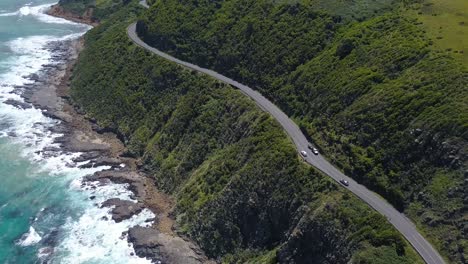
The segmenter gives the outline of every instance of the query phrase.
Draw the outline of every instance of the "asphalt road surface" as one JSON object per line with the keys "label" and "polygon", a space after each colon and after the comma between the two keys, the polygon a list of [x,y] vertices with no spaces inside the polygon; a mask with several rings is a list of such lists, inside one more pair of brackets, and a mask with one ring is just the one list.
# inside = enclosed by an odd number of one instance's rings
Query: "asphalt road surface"
{"label": "asphalt road surface", "polygon": [[[441,256],[433,247],[418,231],[413,223],[403,214],[398,211],[385,200],[341,172],[330,163],[322,156],[312,154],[308,148],[309,142],[296,124],[283,112],[276,106],[258,92],[238,82],[218,73],[178,59],[148,45],[139,38],[136,33],[136,23],[132,23],[127,29],[127,34],[132,41],[139,46],[163,58],[198,72],[203,73],[239,89],[246,95],[252,99],[265,111],[271,114],[280,124],[293,141],[299,151],[306,151],[308,155],[304,159],[306,162],[315,167],[338,182],[342,179],[349,181],[349,186],[345,187],[380,213],[385,216],[392,225],[404,236],[428,264],[440,264],[445,263]],[[143,6],[147,7],[146,2],[142,0]]]}

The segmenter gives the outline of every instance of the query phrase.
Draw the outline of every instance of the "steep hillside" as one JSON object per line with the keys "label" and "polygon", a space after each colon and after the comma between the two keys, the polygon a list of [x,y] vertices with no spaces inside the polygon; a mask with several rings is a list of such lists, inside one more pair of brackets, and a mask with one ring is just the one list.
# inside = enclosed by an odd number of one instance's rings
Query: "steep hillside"
{"label": "steep hillside", "polygon": [[122,6],[127,5],[132,1],[130,0],[59,0],[59,3],[53,8],[58,8],[63,9],[59,11],[67,13],[80,19],[84,19],[88,21],[97,22],[102,19],[107,17],[121,8]]}
{"label": "steep hillside", "polygon": [[[292,117],[333,162],[341,167],[343,171],[377,192],[411,217],[446,257],[455,262],[463,263],[467,258],[468,248],[466,222],[468,218],[467,204],[468,186],[465,179],[468,161],[468,70],[452,52],[440,51],[439,44],[412,11],[425,6],[423,1],[255,1],[251,0],[209,1],[186,1],[162,0],[155,2],[142,18],[138,29],[140,36],[152,45],[183,59],[211,68],[256,88],[275,102]],[[462,19],[467,12],[460,9]],[[464,41],[463,35],[457,40]]]}
{"label": "steep hillside", "polygon": [[385,219],[330,180],[302,162],[297,155],[292,143],[273,119],[237,90],[206,77],[181,68],[149,53],[131,43],[125,33],[125,29],[141,10],[131,3],[113,15],[86,35],[86,46],[73,73],[72,84],[72,99],[103,127],[116,132],[126,142],[129,155],[141,158],[141,168],[154,178],[155,184],[176,198],[174,214],[178,224],[178,231],[194,240],[212,257],[228,263],[347,263],[351,260],[355,263],[421,263],[420,259],[401,236]]}

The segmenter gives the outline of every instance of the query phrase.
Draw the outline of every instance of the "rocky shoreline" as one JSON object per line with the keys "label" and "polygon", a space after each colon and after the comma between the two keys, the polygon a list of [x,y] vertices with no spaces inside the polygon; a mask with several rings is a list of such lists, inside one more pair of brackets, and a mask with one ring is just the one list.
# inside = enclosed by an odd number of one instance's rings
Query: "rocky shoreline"
{"label": "rocky shoreline", "polygon": [[[79,53],[83,48],[84,43],[83,39],[51,42],[47,48],[54,54],[52,63],[43,66],[42,71],[27,77],[33,83],[23,86],[15,87],[15,93],[19,94],[24,98],[25,102],[11,100],[6,103],[21,109],[36,108],[41,109],[44,115],[59,121],[55,127],[51,128],[52,132],[64,135],[54,140],[61,147],[42,150],[44,156],[53,155],[59,151],[84,153],[73,162],[87,162],[82,168],[102,166],[111,166],[109,170],[98,172],[85,178],[81,187],[99,188],[99,186],[111,183],[124,183],[129,185],[129,190],[133,192],[133,198],[137,203],[115,199],[110,199],[97,206],[108,208],[114,222],[118,222],[128,219],[146,208],[152,211],[156,216],[151,227],[142,227],[138,226],[130,229],[122,237],[127,237],[129,243],[133,244],[136,254],[140,257],[151,259],[153,263],[212,263],[194,243],[177,235],[173,230],[174,220],[169,216],[174,203],[171,198],[157,190],[153,181],[137,170],[138,161],[124,156],[125,146],[115,134],[100,126],[93,120],[86,117],[85,113],[71,102],[69,90],[70,78]],[[47,14],[70,19],[70,14],[65,14],[61,8],[54,6]],[[72,21],[96,25],[87,20],[82,18],[74,17]]]}
{"label": "rocky shoreline", "polygon": [[100,23],[93,16],[94,10],[91,8],[87,10],[84,14],[80,15],[75,14],[67,11],[62,8],[59,4],[54,4],[56,5],[51,6],[50,10],[46,13],[49,15],[66,19],[74,22],[91,25],[92,26],[96,26]]}

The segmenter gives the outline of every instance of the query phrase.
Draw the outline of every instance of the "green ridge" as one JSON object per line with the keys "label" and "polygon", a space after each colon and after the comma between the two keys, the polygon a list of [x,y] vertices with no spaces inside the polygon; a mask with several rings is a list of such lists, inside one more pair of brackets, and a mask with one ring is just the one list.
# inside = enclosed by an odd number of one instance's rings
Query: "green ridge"
{"label": "green ridge", "polygon": [[375,263],[377,258],[384,263],[421,263],[420,259],[402,237],[385,219],[356,198],[300,160],[291,142],[275,121],[237,90],[199,74],[181,68],[149,53],[131,43],[125,32],[126,28],[141,10],[134,4],[130,4],[105,20],[102,25],[90,31],[86,36],[86,48],[81,54],[72,78],[72,99],[101,125],[117,132],[128,146],[128,154],[141,158],[142,168],[155,179],[155,184],[176,198],[175,216],[180,232],[196,241],[208,255],[228,263],[269,263],[284,262],[307,263],[313,262],[326,263]]}
{"label": "green ridge", "polygon": [[[445,4],[441,1],[297,1],[241,0],[221,1],[189,1],[157,0],[141,19],[138,30],[146,42],[181,59],[212,69],[255,88],[278,105],[299,124],[329,159],[346,173],[383,196],[397,208],[408,214],[445,257],[456,263],[466,262],[468,249],[466,222],[468,218],[466,207],[468,188],[466,181],[468,143],[468,71],[463,60],[463,44],[467,40],[464,20],[468,14],[459,0]],[[449,17],[447,25],[435,26],[444,19],[439,16]]]}

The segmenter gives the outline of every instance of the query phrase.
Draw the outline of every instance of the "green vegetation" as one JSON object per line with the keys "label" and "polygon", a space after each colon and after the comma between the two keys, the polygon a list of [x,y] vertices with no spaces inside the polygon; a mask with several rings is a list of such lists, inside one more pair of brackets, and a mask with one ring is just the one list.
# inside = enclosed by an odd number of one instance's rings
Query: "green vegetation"
{"label": "green vegetation", "polygon": [[449,54],[463,63],[468,67],[468,1],[462,0],[453,0],[449,1],[437,0],[429,0],[427,1],[413,4],[407,11],[409,16],[417,17],[424,30],[426,31],[434,42],[435,51],[442,53]]}
{"label": "green vegetation", "polygon": [[89,16],[93,19],[97,21],[107,17],[111,14],[115,12],[123,6],[129,4],[132,0],[59,0],[59,5],[63,7],[66,10],[73,13],[84,17]]}
{"label": "green vegetation", "polygon": [[[354,20],[361,21],[374,16],[378,13],[391,10],[392,6],[393,6],[399,2],[398,0],[375,0],[371,1],[367,0],[356,0],[350,1],[336,0],[332,1],[328,0],[308,0],[304,1],[295,1],[301,3],[301,4],[309,6],[317,11],[321,11],[333,16],[338,17],[342,20],[349,22]],[[285,0],[281,2],[287,3]]]}
{"label": "green vegetation", "polygon": [[[177,57],[213,69],[257,89],[274,101],[291,116],[332,161],[348,174],[383,196],[397,208],[407,213],[445,256],[453,262],[463,263],[467,260],[468,248],[466,222],[468,218],[466,207],[467,196],[466,173],[468,161],[468,72],[455,53],[440,49],[463,50],[466,46],[465,24],[461,22],[467,17],[466,1],[431,1],[305,1],[236,0],[224,1],[188,1],[160,0],[155,2],[141,19],[138,29],[140,35],[147,42]],[[427,16],[432,12],[450,14],[450,27],[440,24],[443,39],[437,39],[432,31],[445,16]],[[413,10],[422,8],[422,16]]]}
{"label": "green vegetation", "polygon": [[133,3],[114,14],[86,35],[86,46],[73,73],[72,82],[72,99],[102,126],[117,132],[128,146],[128,154],[141,158],[142,168],[155,178],[155,184],[176,198],[175,216],[179,231],[196,241],[208,255],[228,263],[347,263],[352,260],[358,263],[374,263],[376,256],[384,263],[421,263],[419,257],[395,229],[381,216],[332,181],[301,161],[292,143],[276,122],[237,90],[204,76],[179,67],[147,52],[131,43],[125,32],[127,26],[135,17],[139,10]]}
{"label": "green vegetation", "polygon": [[74,0],[59,0],[59,5],[63,7],[65,9],[76,14],[83,14],[88,8],[92,8],[95,7],[95,1],[93,0],[80,0],[82,1]]}

